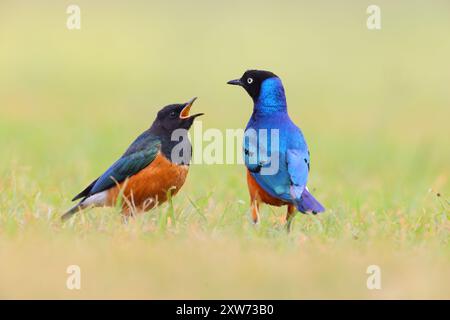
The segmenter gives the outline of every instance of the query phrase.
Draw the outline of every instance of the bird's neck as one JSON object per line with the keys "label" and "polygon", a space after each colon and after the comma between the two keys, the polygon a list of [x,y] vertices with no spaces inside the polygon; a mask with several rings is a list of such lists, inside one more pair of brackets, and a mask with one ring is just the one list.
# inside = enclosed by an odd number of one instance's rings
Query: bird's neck
{"label": "bird's neck", "polygon": [[189,165],[192,149],[187,130],[180,130],[176,135],[172,136],[173,132],[164,128],[157,124],[153,124],[149,131],[152,135],[156,136],[160,139],[161,143],[161,153],[169,160],[173,163],[178,164],[182,164]]}
{"label": "bird's neck", "polygon": [[284,88],[280,79],[278,78],[271,78],[264,81],[261,85],[261,89],[258,98],[254,102],[254,108],[253,113],[260,115],[273,115],[279,113],[287,113],[287,105],[285,93]]}

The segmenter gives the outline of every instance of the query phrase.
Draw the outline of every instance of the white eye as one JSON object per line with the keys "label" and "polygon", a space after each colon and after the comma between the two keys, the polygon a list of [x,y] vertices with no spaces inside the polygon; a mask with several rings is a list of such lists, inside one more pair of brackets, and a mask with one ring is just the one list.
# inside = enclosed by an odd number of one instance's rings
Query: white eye
{"label": "white eye", "polygon": [[249,84],[253,83],[253,78],[248,78],[247,81],[248,85]]}

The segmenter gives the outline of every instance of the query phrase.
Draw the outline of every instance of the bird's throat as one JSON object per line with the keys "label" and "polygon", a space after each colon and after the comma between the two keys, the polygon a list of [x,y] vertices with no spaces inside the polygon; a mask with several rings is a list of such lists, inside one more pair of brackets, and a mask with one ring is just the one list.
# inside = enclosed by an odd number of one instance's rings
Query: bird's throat
{"label": "bird's throat", "polygon": [[254,113],[269,114],[277,113],[282,112],[287,112],[287,105],[285,93],[283,86],[279,78],[272,78],[264,81],[261,87],[260,93],[258,98],[254,103]]}

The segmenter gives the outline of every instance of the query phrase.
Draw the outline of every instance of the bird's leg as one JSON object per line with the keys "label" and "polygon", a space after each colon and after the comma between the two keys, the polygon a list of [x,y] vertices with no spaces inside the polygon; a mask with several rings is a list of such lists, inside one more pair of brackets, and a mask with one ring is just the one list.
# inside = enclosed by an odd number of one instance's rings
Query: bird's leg
{"label": "bird's leg", "polygon": [[287,232],[289,233],[291,229],[291,227],[292,221],[294,217],[296,212],[296,208],[294,205],[290,204],[288,204],[287,211],[286,220],[286,224]]}
{"label": "bird's leg", "polygon": [[252,199],[251,204],[251,210],[252,220],[254,224],[257,224],[259,221],[259,201],[256,199]]}
{"label": "bird's leg", "polygon": [[251,175],[249,170],[247,170],[247,181],[251,204],[251,214],[253,223],[256,224],[259,222],[259,204],[261,199],[260,198],[258,190],[255,186],[255,184],[254,180]]}
{"label": "bird's leg", "polygon": [[123,206],[121,212],[122,223],[124,224],[128,224],[130,218],[134,218],[134,214],[132,208],[126,205],[127,206]]}

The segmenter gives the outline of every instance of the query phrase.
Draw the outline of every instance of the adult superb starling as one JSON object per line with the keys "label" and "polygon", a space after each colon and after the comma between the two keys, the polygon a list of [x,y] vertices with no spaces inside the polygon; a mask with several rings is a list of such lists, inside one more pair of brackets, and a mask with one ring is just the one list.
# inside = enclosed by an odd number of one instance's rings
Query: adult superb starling
{"label": "adult superb starling", "polygon": [[150,128],[144,132],[132,143],[124,154],[108,170],[74,198],[73,201],[80,200],[76,205],[62,216],[62,221],[66,220],[79,211],[88,207],[101,206],[113,206],[119,197],[123,197],[123,214],[130,215],[134,209],[141,211],[147,210],[166,201],[169,191],[173,196],[178,192],[184,183],[186,178],[192,153],[191,145],[186,132],[192,125],[195,118],[203,114],[201,113],[190,115],[190,110],[196,98],[192,98],[188,103],[168,105],[159,111],[156,118]]}
{"label": "adult superb starling", "polygon": [[[324,207],[310,194],[306,186],[310,167],[310,154],[306,142],[300,129],[293,123],[288,114],[284,88],[280,78],[270,71],[248,70],[240,79],[228,81],[228,84],[242,86],[254,101],[253,112],[245,130],[244,149],[244,158],[247,169],[247,180],[251,201],[251,211],[253,223],[257,223],[259,219],[259,206],[260,202],[276,206],[287,205],[287,214],[286,218],[288,232],[296,209],[303,213],[310,212],[314,214],[325,211]],[[254,140],[250,139],[249,133],[254,133]]]}

